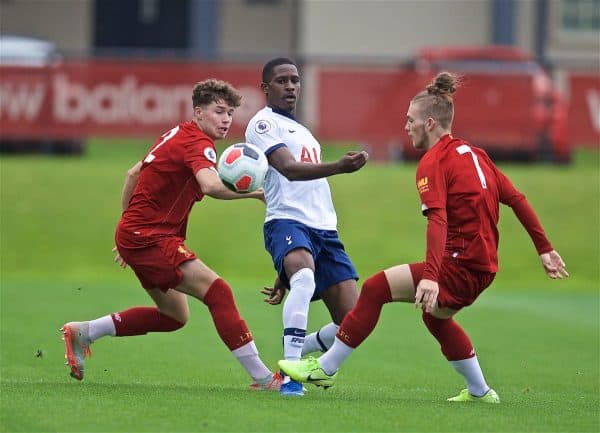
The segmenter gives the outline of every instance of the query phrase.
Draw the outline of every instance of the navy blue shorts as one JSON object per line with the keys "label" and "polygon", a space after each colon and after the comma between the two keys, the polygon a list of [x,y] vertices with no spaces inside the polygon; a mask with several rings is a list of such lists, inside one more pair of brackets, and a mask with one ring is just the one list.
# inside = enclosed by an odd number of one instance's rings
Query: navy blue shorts
{"label": "navy blue shorts", "polygon": [[322,292],[334,284],[351,279],[358,280],[358,275],[339,238],[336,230],[321,230],[312,228],[293,220],[283,219],[276,219],[264,224],[264,235],[265,247],[272,257],[275,268],[282,283],[289,289],[289,281],[283,266],[284,257],[291,251],[298,248],[303,248],[311,252],[315,265],[315,276],[316,288],[312,300],[320,299]]}

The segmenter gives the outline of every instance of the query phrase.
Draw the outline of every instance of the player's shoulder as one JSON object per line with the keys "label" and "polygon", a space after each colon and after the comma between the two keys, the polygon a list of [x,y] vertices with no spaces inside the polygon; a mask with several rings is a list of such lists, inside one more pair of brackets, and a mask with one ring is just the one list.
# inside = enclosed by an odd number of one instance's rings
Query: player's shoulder
{"label": "player's shoulder", "polygon": [[260,110],[249,120],[246,132],[252,131],[258,134],[264,134],[270,131],[278,128],[278,123],[277,119],[272,110],[268,107],[264,107],[264,108]]}
{"label": "player's shoulder", "polygon": [[466,140],[461,138],[454,138],[447,142],[446,152],[461,154],[465,153],[469,151],[479,153],[486,153],[484,149],[478,146],[473,144]]}
{"label": "player's shoulder", "polygon": [[445,171],[450,164],[451,166],[454,155],[458,155],[453,141],[443,140],[425,152],[420,159],[417,168],[417,173],[427,173],[432,174],[441,171]]}
{"label": "player's shoulder", "polygon": [[172,152],[179,153],[198,150],[202,151],[207,148],[215,150],[215,144],[213,140],[200,129],[194,121],[186,121],[179,124],[177,133],[170,139],[173,143],[170,147]]}
{"label": "player's shoulder", "polygon": [[439,147],[435,146],[434,147],[429,149],[423,154],[419,160],[418,165],[418,167],[425,167],[439,162],[439,156],[438,154],[440,150]]}
{"label": "player's shoulder", "polygon": [[[460,140],[455,148],[459,149],[461,145],[463,147],[460,153],[461,154],[465,153],[465,149],[468,148],[468,151],[477,157],[481,163],[482,162],[485,161],[493,165],[493,161],[492,160],[485,149],[477,145],[475,145],[465,140]],[[458,153],[460,152],[455,152]]]}

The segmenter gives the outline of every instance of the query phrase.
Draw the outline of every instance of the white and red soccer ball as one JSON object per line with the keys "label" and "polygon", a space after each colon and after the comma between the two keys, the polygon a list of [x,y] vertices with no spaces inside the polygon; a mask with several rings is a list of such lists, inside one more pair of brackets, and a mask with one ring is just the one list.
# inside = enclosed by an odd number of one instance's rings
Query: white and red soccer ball
{"label": "white and red soccer ball", "polygon": [[268,162],[266,156],[257,146],[247,143],[237,143],[226,148],[222,153],[219,159],[217,167],[219,176],[224,184],[231,190],[240,193],[246,193],[254,191],[262,187],[268,167]]}

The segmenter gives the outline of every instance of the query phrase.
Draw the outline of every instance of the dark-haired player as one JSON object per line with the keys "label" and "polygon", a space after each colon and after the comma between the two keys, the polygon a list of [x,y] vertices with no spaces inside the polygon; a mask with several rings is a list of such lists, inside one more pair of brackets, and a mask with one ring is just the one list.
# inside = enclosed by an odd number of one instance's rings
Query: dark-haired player
{"label": "dark-haired player", "polygon": [[[339,324],[358,299],[356,280],[358,276],[338,236],[336,211],[333,206],[329,185],[325,177],[337,174],[354,172],[364,166],[368,158],[367,152],[350,152],[337,161],[325,163],[321,162],[321,146],[309,130],[295,118],[295,112],[301,84],[297,67],[291,59],[277,58],[264,64],[261,87],[266,97],[266,106],[251,119],[246,130],[246,141],[262,149],[270,162],[264,185],[267,208],[264,229],[265,246],[271,255],[278,276],[274,288],[262,291],[269,296],[266,301],[272,304],[281,304],[286,286],[290,291],[283,305],[283,335],[284,357],[291,360],[299,359],[303,353],[325,350],[332,344]],[[310,300],[322,298],[330,312],[333,321],[306,338],[306,332]],[[302,384],[285,379],[280,391],[282,395],[303,395]]]}

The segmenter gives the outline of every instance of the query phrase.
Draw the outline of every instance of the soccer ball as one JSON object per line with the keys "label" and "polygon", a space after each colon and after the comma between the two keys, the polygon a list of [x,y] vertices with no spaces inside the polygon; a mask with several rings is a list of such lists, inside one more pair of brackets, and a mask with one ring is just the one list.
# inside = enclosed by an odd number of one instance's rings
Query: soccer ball
{"label": "soccer ball", "polygon": [[219,159],[217,167],[218,174],[225,186],[234,192],[245,193],[255,191],[263,185],[264,180],[268,167],[268,162],[266,156],[257,146],[247,143],[238,143],[230,146],[224,150]]}

